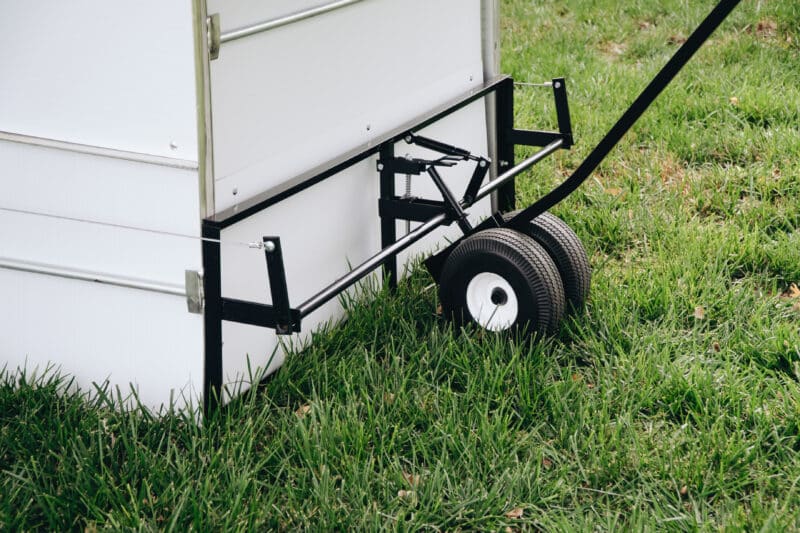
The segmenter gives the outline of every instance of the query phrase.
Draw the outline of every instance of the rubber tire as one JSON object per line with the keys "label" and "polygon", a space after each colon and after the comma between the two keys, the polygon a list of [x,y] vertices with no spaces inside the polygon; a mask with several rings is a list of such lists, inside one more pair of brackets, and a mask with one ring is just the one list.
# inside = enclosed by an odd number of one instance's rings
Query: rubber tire
{"label": "rubber tire", "polygon": [[[591,268],[586,251],[580,239],[570,227],[562,220],[549,212],[545,212],[534,219],[530,224],[526,233],[544,248],[553,260],[557,267],[564,284],[564,291],[567,307],[565,312],[569,313],[582,310],[590,294],[591,282]],[[520,211],[515,211],[503,215],[504,220],[509,220]]]}
{"label": "rubber tire", "polygon": [[481,327],[471,314],[467,302],[467,290],[470,282],[480,273],[488,272],[500,275],[511,287],[518,302],[518,311],[514,321],[507,329],[526,334],[551,334],[556,331],[563,317],[565,305],[563,285],[554,262],[545,250],[531,238],[522,233],[506,228],[493,228],[476,233],[464,239],[451,253],[445,263],[440,276],[439,294],[444,315],[458,325],[474,324]]}

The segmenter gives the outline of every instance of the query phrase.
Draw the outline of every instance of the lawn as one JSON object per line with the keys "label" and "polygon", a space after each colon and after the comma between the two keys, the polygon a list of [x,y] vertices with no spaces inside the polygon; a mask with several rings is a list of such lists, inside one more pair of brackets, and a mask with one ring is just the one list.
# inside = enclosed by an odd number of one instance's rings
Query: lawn
{"label": "lawn", "polygon": [[[711,529],[800,530],[800,270],[800,1],[748,0],[739,7],[585,185],[553,211],[571,225],[585,243],[594,270],[592,297],[585,311],[565,322],[557,336],[531,344],[501,335],[454,331],[437,317],[436,293],[421,268],[393,295],[382,293],[369,302],[352,302],[347,324],[318,334],[312,347],[295,356],[261,388],[232,403],[198,427],[180,414],[157,419],[142,411],[121,414],[100,397],[63,393],[68,378],[3,376],[0,386],[0,529],[331,529],[466,530]],[[567,78],[577,146],[546,161],[520,181],[517,195],[528,204],[569,175],[713,5],[708,0],[559,1],[503,0],[503,70],[523,82],[541,82],[560,75]],[[518,87],[517,126],[555,127],[551,92],[539,87]]]}

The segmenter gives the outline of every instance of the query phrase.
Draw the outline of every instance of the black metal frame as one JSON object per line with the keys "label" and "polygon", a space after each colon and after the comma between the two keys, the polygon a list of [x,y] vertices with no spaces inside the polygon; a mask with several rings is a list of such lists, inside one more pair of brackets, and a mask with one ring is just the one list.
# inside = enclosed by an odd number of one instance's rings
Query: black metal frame
{"label": "black metal frame", "polygon": [[[475,228],[467,221],[465,209],[493,192],[497,194],[499,212],[507,212],[515,208],[515,177],[557,150],[570,148],[574,144],[565,80],[559,77],[552,82],[559,132],[522,130],[514,128],[514,81],[506,76],[496,78],[366,145],[299,176],[276,188],[204,220],[202,224],[205,310],[205,406],[207,411],[218,401],[222,384],[222,321],[229,321],[275,329],[281,335],[300,331],[302,319],[383,264],[388,285],[393,288],[397,285],[397,254],[438,227],[457,223],[465,237],[488,227],[507,227],[523,231],[531,220],[562,200],[584,182],[650,105],[741,0],[722,0],[687,40],[578,168],[565,182],[506,222],[497,212]],[[221,257],[219,240],[222,230],[375,155],[380,183],[379,212],[381,227],[381,251],[295,308],[290,306],[279,236],[263,237],[263,244],[273,305],[262,304],[223,297],[221,287]],[[491,163],[488,159],[436,140],[420,136],[417,132],[491,93],[496,95],[498,177],[481,186]],[[427,173],[442,195],[442,200],[397,197],[395,189],[395,175]],[[451,166],[464,161],[475,163],[475,169],[461,200],[457,200],[436,169],[441,166]],[[407,159],[395,157],[395,144],[403,141],[443,154],[439,159]],[[426,260],[425,264],[437,281],[442,265],[459,240]],[[520,163],[515,164],[515,147],[524,145],[542,147],[540,151]],[[398,239],[396,232],[396,220],[422,221],[420,226]]]}

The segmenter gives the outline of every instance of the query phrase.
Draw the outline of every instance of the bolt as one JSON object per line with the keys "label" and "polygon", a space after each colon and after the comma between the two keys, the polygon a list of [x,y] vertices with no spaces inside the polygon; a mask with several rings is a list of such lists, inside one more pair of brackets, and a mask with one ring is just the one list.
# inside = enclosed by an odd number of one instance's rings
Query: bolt
{"label": "bolt", "polygon": [[500,160],[502,161],[499,161],[499,164],[504,167],[509,166],[509,162],[504,160]]}
{"label": "bolt", "polygon": [[264,244],[264,249],[268,252],[274,252],[276,248],[275,242],[271,241],[265,241]]}
{"label": "bolt", "polygon": [[487,166],[487,161],[482,159],[481,159],[479,163],[479,166],[483,168]]}
{"label": "bolt", "polygon": [[555,82],[554,84],[554,88],[559,89],[561,87],[561,83],[559,82]]}
{"label": "bolt", "polygon": [[404,140],[405,140],[406,143],[411,144],[413,139],[411,135],[407,135]]}
{"label": "bolt", "polygon": [[377,170],[379,171],[383,171],[384,169],[384,164],[382,163],[378,163],[377,166]]}

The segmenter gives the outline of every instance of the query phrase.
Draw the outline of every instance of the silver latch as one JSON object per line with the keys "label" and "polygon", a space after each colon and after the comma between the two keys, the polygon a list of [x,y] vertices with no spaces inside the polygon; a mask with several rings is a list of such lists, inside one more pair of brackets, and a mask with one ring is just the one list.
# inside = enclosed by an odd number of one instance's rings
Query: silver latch
{"label": "silver latch", "polygon": [[185,272],[185,283],[188,312],[196,314],[202,314],[204,306],[203,281],[203,275],[197,271],[187,270]]}
{"label": "silver latch", "polygon": [[220,22],[220,18],[219,14],[213,14],[207,17],[207,36],[209,52],[209,58],[212,60],[218,59],[221,42]]}

